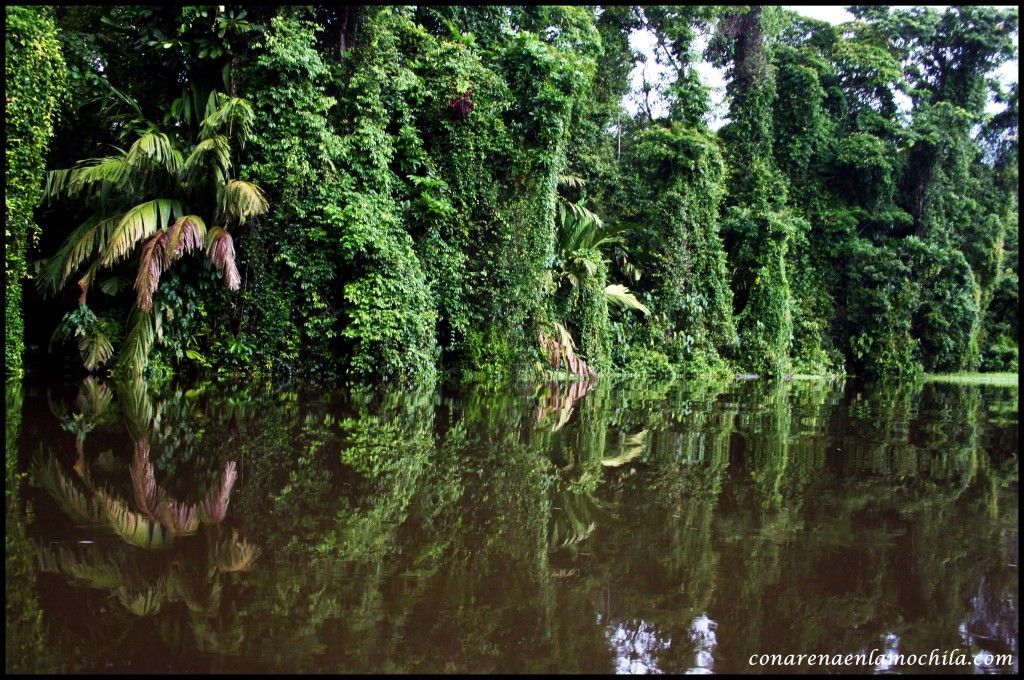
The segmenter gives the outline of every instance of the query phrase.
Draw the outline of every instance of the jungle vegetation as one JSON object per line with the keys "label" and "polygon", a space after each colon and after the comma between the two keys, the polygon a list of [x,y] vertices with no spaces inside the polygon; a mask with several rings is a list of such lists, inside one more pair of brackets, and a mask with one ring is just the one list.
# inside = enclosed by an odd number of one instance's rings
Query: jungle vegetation
{"label": "jungle vegetation", "polygon": [[[319,7],[226,5],[177,7],[6,7],[5,363],[8,375],[75,363],[78,371],[154,376],[192,373],[428,382],[441,375],[470,381],[618,373],[651,378],[717,373],[844,373],[888,380],[929,372],[1016,370],[1018,358],[1018,86],[997,80],[995,70],[1017,56],[1017,9],[970,6],[931,8],[850,7],[852,21],[834,26],[778,7],[492,6]],[[629,46],[631,32],[649,30],[669,81],[644,86],[646,98],[634,116],[623,106],[633,68],[646,57]],[[726,123],[713,130],[710,94],[695,70],[704,59],[726,70]],[[663,112],[649,105],[653,95],[668,103]]]}

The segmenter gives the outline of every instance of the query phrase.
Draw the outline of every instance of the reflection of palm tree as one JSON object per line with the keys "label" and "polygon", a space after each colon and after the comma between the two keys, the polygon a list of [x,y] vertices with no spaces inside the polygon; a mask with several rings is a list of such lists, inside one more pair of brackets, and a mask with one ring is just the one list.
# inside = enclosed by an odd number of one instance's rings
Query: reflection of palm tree
{"label": "reflection of palm tree", "polygon": [[202,553],[206,557],[189,559],[191,551],[182,550],[172,558],[169,554],[155,553],[140,553],[119,545],[100,542],[72,546],[39,544],[37,550],[41,572],[62,574],[73,583],[91,588],[110,591],[127,610],[138,616],[149,616],[159,611],[169,601],[182,601],[193,614],[215,615],[218,609],[221,585],[216,576],[221,573],[247,570],[258,555],[258,549],[234,533],[222,537],[213,531],[208,550]]}
{"label": "reflection of palm tree", "polygon": [[572,415],[575,404],[594,388],[597,382],[590,380],[582,380],[563,385],[557,382],[549,383],[545,392],[539,399],[536,411],[536,422],[541,424],[550,414],[558,413],[558,419],[551,431],[558,431],[568,422]]}
{"label": "reflection of palm tree", "polygon": [[[106,527],[119,537],[121,541],[98,540],[69,545],[36,543],[40,571],[62,575],[74,584],[110,593],[126,612],[138,617],[150,617],[162,611],[168,603],[184,602],[188,625],[201,652],[237,653],[245,638],[239,622],[233,621],[226,626],[220,621],[222,574],[250,569],[260,553],[259,548],[220,526],[225,519],[239,471],[236,461],[225,461],[214,485],[195,503],[179,501],[156,481],[150,439],[160,417],[142,381],[118,385],[118,400],[133,446],[129,467],[131,491],[127,499],[95,481],[84,454],[84,439],[111,400],[109,389],[88,379],[79,395],[75,414],[62,413],[66,428],[76,434],[77,458],[71,474],[53,454],[36,460],[33,474],[37,483],[47,489],[63,511],[79,525]],[[158,622],[161,631],[181,630],[181,624],[165,616]]]}
{"label": "reflection of palm tree", "polygon": [[135,509],[108,490],[95,484],[82,454],[76,461],[74,468],[81,483],[77,483],[62,471],[54,456],[36,465],[35,477],[41,485],[48,490],[65,512],[79,523],[106,525],[127,543],[142,548],[159,548],[167,545],[177,536],[194,533],[201,523],[217,524],[224,520],[237,474],[237,464],[233,461],[226,461],[217,484],[197,505],[174,500],[156,481],[148,441],[136,441],[129,469],[132,482]]}
{"label": "reflection of palm tree", "polygon": [[589,538],[597,526],[597,517],[608,514],[598,499],[585,488],[559,476],[552,487],[550,494],[552,511],[551,527],[549,533],[549,544],[552,549],[556,549],[575,545]]}

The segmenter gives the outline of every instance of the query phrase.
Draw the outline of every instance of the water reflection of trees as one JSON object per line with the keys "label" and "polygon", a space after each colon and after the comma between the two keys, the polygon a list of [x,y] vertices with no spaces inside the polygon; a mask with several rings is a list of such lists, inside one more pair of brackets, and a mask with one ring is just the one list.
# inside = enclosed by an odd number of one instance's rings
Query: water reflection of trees
{"label": "water reflection of trees", "polygon": [[[88,378],[82,385],[72,407],[51,399],[51,406],[63,430],[74,434],[74,458],[52,447],[59,439],[39,449],[32,461],[33,482],[47,492],[73,526],[71,535],[55,541],[44,536],[35,542],[39,571],[63,576],[70,584],[109,593],[117,604],[114,610],[145,619],[173,609],[174,622],[166,616],[157,623],[160,630],[174,630],[180,639],[183,618],[199,652],[233,653],[239,651],[244,634],[240,628],[221,625],[220,608],[224,574],[248,570],[259,556],[259,548],[223,526],[238,475],[236,460],[206,460],[215,470],[189,482],[178,475],[177,489],[191,490],[187,498],[168,492],[169,477],[159,484],[151,453],[173,447],[178,460],[187,459],[181,443],[199,449],[214,445],[192,430],[199,418],[196,407],[180,393],[154,404],[146,385],[139,380],[117,384],[120,418],[111,419],[108,412],[114,399],[110,388]],[[109,449],[96,457],[85,445],[92,431],[119,420],[128,429],[130,445],[120,456]],[[132,627],[131,621],[121,618],[122,635]]]}
{"label": "water reflection of trees", "polygon": [[[703,668],[742,670],[751,651],[856,651],[896,632],[904,653],[960,644],[963,623],[976,644],[1008,635],[1006,597],[1015,594],[1015,553],[990,547],[1016,541],[1016,513],[1006,500],[1016,489],[1016,391],[932,385],[886,389],[793,382],[627,388],[600,383],[553,384],[516,392],[302,394],[205,388],[162,400],[151,416],[131,391],[114,399],[133,441],[128,473],[108,480],[131,492],[118,497],[152,536],[157,527],[174,542],[167,550],[144,550],[124,543],[66,547],[43,554],[42,564],[74,579],[78,569],[103,575],[108,593],[124,587],[124,602],[146,613],[182,668],[208,671],[210,662],[186,652],[219,650],[223,670],[605,672],[626,661],[617,642],[648,640],[643,665],[669,671]],[[76,437],[114,425],[94,384],[61,421]],[[243,535],[260,537],[259,567],[224,580],[217,547]],[[82,494],[105,456],[85,453],[86,464],[59,469]],[[231,498],[233,530],[211,520],[217,494]],[[157,486],[155,472],[179,467]],[[101,504],[97,519],[117,530]],[[160,565],[192,569],[180,577]],[[104,562],[88,562],[85,554],[104,554]],[[196,620],[171,614],[196,609]],[[244,486],[233,489],[243,467]]]}

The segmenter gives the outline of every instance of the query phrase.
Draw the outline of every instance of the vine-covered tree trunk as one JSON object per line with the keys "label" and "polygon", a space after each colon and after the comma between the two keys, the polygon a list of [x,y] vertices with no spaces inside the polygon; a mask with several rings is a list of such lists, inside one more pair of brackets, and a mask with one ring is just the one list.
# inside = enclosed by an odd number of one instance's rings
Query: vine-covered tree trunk
{"label": "vine-covered tree trunk", "polygon": [[66,77],[63,59],[49,8],[7,6],[5,10],[6,25],[5,48],[6,113],[5,176],[5,364],[8,377],[19,378],[23,373],[24,329],[22,302],[22,287],[27,271],[27,248],[38,239],[38,227],[34,224],[33,211],[42,198],[46,154]]}

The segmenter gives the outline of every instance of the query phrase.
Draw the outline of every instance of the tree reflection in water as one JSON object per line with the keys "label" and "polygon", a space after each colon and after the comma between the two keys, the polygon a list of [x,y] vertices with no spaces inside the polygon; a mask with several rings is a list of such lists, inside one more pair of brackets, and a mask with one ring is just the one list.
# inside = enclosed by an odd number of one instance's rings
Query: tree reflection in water
{"label": "tree reflection in water", "polygon": [[[600,381],[505,389],[399,393],[385,390],[308,393],[201,385],[189,390],[164,387],[155,399],[141,383],[113,389],[87,381],[67,406],[54,397],[55,419],[26,403],[22,436],[11,457],[46,493],[20,488],[24,501],[8,505],[8,533],[35,542],[40,575],[24,570],[7,592],[45,624],[36,631],[57,670],[440,672],[745,671],[751,653],[845,653],[882,647],[890,635],[904,655],[948,648],[1009,648],[1016,658],[1017,389],[929,384],[887,388],[811,382],[623,386]],[[24,614],[11,642],[30,648],[30,614]],[[35,519],[17,510],[27,502],[36,510]]]}

